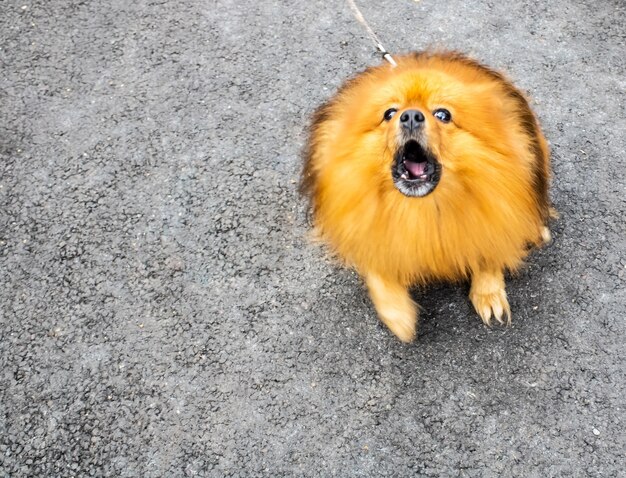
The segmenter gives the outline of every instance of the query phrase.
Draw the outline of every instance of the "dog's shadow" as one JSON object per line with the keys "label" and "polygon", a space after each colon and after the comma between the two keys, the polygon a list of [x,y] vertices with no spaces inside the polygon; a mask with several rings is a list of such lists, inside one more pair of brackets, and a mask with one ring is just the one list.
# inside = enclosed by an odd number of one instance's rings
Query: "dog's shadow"
{"label": "dog's shadow", "polygon": [[457,283],[436,283],[410,289],[413,300],[419,305],[418,339],[424,340],[442,333],[449,333],[460,328],[469,330],[476,325],[475,321],[480,322],[480,318],[476,315],[468,296],[470,284],[463,282]]}

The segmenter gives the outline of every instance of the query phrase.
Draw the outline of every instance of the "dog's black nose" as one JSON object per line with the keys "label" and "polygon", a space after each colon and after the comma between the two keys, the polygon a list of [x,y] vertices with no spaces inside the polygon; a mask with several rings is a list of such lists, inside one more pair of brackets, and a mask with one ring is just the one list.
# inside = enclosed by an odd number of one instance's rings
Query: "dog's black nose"
{"label": "dog's black nose", "polygon": [[417,129],[423,125],[425,118],[423,114],[418,110],[407,110],[402,113],[400,118],[400,122],[401,126],[411,132]]}

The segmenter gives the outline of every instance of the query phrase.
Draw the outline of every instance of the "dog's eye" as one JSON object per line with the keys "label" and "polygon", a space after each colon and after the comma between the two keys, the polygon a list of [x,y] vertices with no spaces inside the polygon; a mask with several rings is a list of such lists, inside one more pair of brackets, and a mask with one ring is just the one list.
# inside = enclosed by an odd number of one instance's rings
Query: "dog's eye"
{"label": "dog's eye", "polygon": [[384,113],[384,120],[386,121],[390,121],[397,111],[397,109],[393,108],[388,108]]}
{"label": "dog's eye", "polygon": [[447,123],[451,121],[451,114],[447,109],[441,108],[434,111],[433,114],[437,119],[444,123]]}

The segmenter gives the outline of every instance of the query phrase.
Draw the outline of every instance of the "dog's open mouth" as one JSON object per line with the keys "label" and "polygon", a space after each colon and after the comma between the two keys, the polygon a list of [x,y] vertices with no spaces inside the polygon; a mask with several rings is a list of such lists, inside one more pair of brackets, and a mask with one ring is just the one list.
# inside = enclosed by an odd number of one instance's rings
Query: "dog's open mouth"
{"label": "dog's open mouth", "polygon": [[392,167],[392,178],[397,189],[402,193],[410,197],[421,197],[425,196],[434,190],[438,183],[441,175],[441,165],[437,160],[434,155],[424,148],[416,140],[410,140],[396,153]]}

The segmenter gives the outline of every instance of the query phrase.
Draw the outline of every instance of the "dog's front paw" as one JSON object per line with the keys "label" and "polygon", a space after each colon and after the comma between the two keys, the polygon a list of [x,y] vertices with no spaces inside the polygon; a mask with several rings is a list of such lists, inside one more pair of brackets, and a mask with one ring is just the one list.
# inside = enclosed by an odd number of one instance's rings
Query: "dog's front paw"
{"label": "dog's front paw", "polygon": [[484,294],[478,293],[470,293],[470,299],[476,311],[486,325],[490,325],[492,317],[502,325],[505,317],[508,325],[511,321],[511,316],[510,309],[505,290],[502,289],[496,292]]}
{"label": "dog's front paw", "polygon": [[417,316],[417,312],[414,306],[412,307],[407,307],[403,309],[399,308],[389,308],[378,311],[380,318],[395,336],[403,342],[410,342],[414,340],[416,334]]}
{"label": "dog's front paw", "polygon": [[492,317],[502,325],[505,321],[505,317],[508,325],[511,321],[511,313],[505,290],[503,274],[499,272],[494,273],[480,272],[474,274],[472,278],[472,283],[470,291],[470,299],[476,311],[486,325],[490,325]]}
{"label": "dog's front paw", "polygon": [[418,312],[416,304],[412,300],[406,288],[396,282],[387,280],[375,274],[369,274],[366,278],[371,297],[379,317],[383,323],[387,326],[396,337],[404,342],[410,342],[414,340],[416,333]]}

